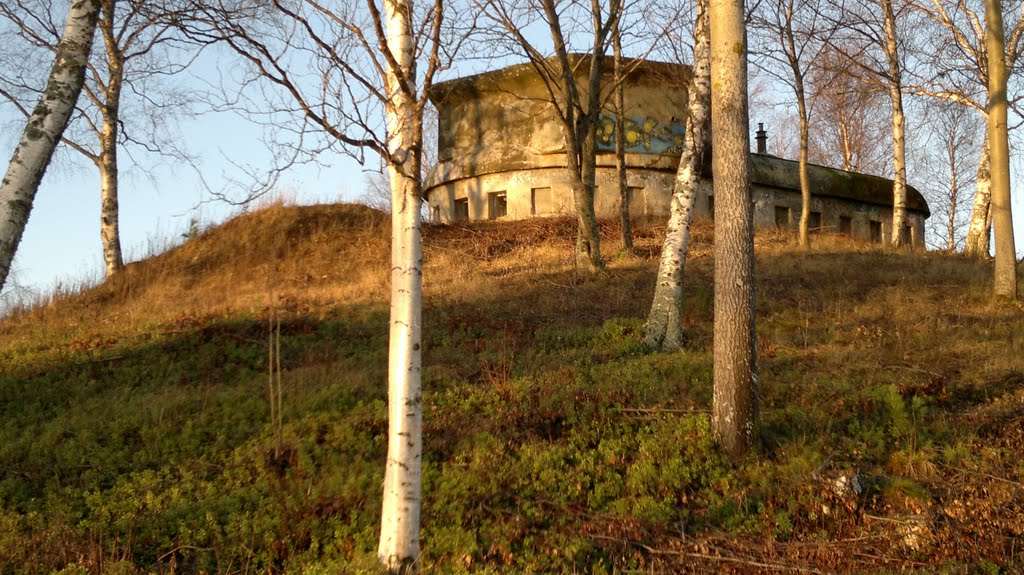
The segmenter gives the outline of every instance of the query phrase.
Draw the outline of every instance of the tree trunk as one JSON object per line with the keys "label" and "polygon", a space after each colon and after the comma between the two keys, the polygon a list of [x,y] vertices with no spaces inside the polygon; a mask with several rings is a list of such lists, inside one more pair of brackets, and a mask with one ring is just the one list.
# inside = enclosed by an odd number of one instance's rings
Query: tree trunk
{"label": "tree trunk", "polygon": [[853,152],[852,148],[849,128],[847,124],[847,119],[845,110],[839,110],[839,125],[843,162],[843,171],[857,171],[853,161]]}
{"label": "tree trunk", "polygon": [[803,248],[808,248],[810,244],[809,229],[811,194],[808,170],[809,140],[808,114],[804,84],[804,75],[801,67],[792,26],[794,5],[790,1],[788,8],[785,31],[786,51],[794,82],[793,86],[797,102],[800,127],[800,152],[798,168],[801,191],[801,214],[799,228],[798,245]]}
{"label": "tree trunk", "polygon": [[810,220],[811,195],[808,168],[809,143],[807,109],[801,85],[797,92],[798,109],[800,126],[800,151],[798,168],[801,191],[801,214],[799,228],[799,246],[803,248],[810,247],[809,225]]}
{"label": "tree trunk", "polygon": [[600,253],[600,237],[594,208],[596,185],[596,132],[597,122],[600,112],[601,68],[602,54],[599,48],[604,48],[595,44],[595,50],[591,55],[588,82],[587,109],[579,115],[577,143],[580,151],[580,174],[583,185],[583,200],[585,204],[580,214],[580,223],[577,244],[577,268],[592,274],[603,268]]}
{"label": "tree trunk", "polygon": [[[562,129],[566,147],[567,170],[573,195],[578,226],[576,239],[575,260],[577,270],[586,273],[595,273],[603,269],[600,251],[600,239],[594,206],[596,163],[596,118],[600,109],[600,59],[603,54],[605,37],[600,31],[600,7],[596,1],[591,1],[595,28],[594,47],[591,57],[588,81],[588,105],[584,108],[559,21],[559,11],[556,0],[542,0],[541,4],[545,14],[559,67],[559,90],[563,99]],[[609,18],[617,18],[617,2],[611,2]]]}
{"label": "tree trunk", "polygon": [[[600,254],[600,240],[594,205],[594,190],[593,165],[589,169],[590,179],[586,177],[587,167],[580,163],[586,156],[585,149],[582,153],[572,152],[567,152],[568,168],[570,172],[571,184],[577,217],[577,229],[575,253],[575,262],[577,270],[591,275],[601,270],[603,266]],[[587,146],[574,135],[571,142],[580,149]],[[571,145],[567,138],[567,146]]]}
{"label": "tree trunk", "polygon": [[388,131],[388,168],[392,191],[391,305],[390,310],[388,410],[388,451],[385,470],[378,558],[390,573],[411,573],[416,571],[419,552],[422,462],[421,318],[422,302],[422,258],[420,212],[421,198],[420,171],[422,120],[416,107],[412,20],[413,8],[410,0],[385,0],[387,48],[393,54],[397,69],[389,63],[385,75],[388,99],[385,107]]}
{"label": "tree trunk", "polygon": [[14,151],[7,171],[0,185],[0,291],[5,283],[17,248],[27,223],[35,196],[49,162],[74,109],[84,81],[84,76],[99,12],[99,0],[77,0],[72,2],[65,27],[45,91],[29,119],[20,141]]}
{"label": "tree trunk", "polygon": [[700,176],[710,109],[710,72],[707,0],[698,0],[694,37],[693,75],[689,84],[688,101],[688,117],[683,150],[676,175],[666,236],[661,253],[658,276],[651,308],[645,327],[645,344],[648,349],[671,350],[682,346],[682,290],[693,209]]}
{"label": "tree trunk", "polygon": [[103,95],[105,100],[101,110],[103,122],[100,137],[100,151],[97,163],[101,181],[101,219],[100,226],[102,246],[107,277],[111,277],[123,269],[124,265],[119,230],[119,209],[118,136],[120,100],[124,78],[124,61],[114,34],[115,0],[102,0],[101,5],[101,16],[98,23],[98,28],[103,38],[107,54],[108,72],[107,85]]}
{"label": "tree trunk", "polygon": [[987,131],[991,155],[991,199],[995,247],[994,291],[995,295],[1017,300],[1016,257],[1011,206],[1009,155],[1007,117],[1007,73],[1005,57],[1004,34],[1000,0],[986,0],[986,39],[988,66],[988,127]]}
{"label": "tree trunk", "polygon": [[715,438],[720,447],[733,458],[743,457],[754,444],[757,407],[757,372],[755,346],[753,223],[749,173],[749,123],[747,103],[747,44],[745,30],[744,0],[712,0],[710,7],[712,102],[713,166],[715,199],[714,383],[712,423]]}
{"label": "tree trunk", "polygon": [[893,205],[891,246],[898,248],[902,246],[902,231],[906,217],[906,160],[905,137],[905,118],[902,101],[901,69],[898,52],[896,24],[891,0],[882,0],[886,39],[886,51],[889,68],[887,79],[892,108],[893,159],[894,165]]}
{"label": "tree trunk", "polygon": [[947,217],[947,251],[951,253],[955,252],[956,246],[956,221],[957,207],[959,192],[959,182],[957,166],[957,156],[956,143],[951,139],[946,147],[946,151],[950,169],[950,189],[948,197],[949,205]]}
{"label": "tree trunk", "polygon": [[627,177],[625,132],[625,109],[624,87],[625,81],[622,70],[621,38],[619,25],[617,22],[613,32],[613,47],[615,90],[615,106],[616,112],[615,127],[616,170],[620,199],[620,215],[623,250],[626,254],[631,254],[633,250],[633,237],[631,229],[630,196]]}
{"label": "tree trunk", "polygon": [[992,199],[989,138],[986,130],[985,138],[979,157],[979,161],[976,178],[976,187],[971,218],[965,242],[964,253],[969,256],[980,258],[989,258],[992,221],[991,199]]}

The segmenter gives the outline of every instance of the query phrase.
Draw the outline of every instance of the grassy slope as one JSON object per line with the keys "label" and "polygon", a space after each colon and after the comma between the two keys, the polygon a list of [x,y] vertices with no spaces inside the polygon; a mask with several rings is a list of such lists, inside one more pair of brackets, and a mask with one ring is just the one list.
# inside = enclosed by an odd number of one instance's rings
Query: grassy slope
{"label": "grassy slope", "polygon": [[[786,248],[787,237],[769,231],[758,238],[758,299],[763,438],[759,455],[736,465],[717,456],[710,437],[712,262],[708,223],[697,223],[686,291],[687,349],[675,354],[645,354],[639,342],[664,226],[638,226],[639,257],[612,261],[608,275],[576,279],[571,268],[572,223],[558,219],[524,223],[426,229],[424,567],[424,572],[766,572],[798,567],[826,572],[1013,572],[1024,567],[1024,310],[989,303],[990,266],[952,256],[879,252],[826,237],[808,254]],[[0,333],[0,573],[135,573],[360,572],[373,569],[385,440],[387,228],[386,216],[353,206],[268,208],[239,218],[167,253],[134,265],[114,281],[4,320]],[[271,306],[283,318],[284,436],[271,433],[267,395],[267,336]],[[836,487],[855,474],[864,491],[857,497]],[[608,228],[604,251],[615,253],[614,230]]]}

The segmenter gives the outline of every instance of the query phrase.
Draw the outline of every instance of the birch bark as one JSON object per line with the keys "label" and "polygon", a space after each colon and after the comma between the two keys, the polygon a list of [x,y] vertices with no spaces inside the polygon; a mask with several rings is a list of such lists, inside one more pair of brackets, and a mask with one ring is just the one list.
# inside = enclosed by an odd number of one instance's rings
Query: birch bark
{"label": "birch bark", "polygon": [[743,0],[710,0],[711,115],[712,119],[714,188],[716,198],[715,227],[714,366],[712,428],[719,447],[733,458],[743,457],[754,444],[757,407],[757,371],[754,338],[754,285],[753,220],[749,173],[749,124],[747,98],[747,42],[745,30],[745,9]]}
{"label": "birch bark", "polygon": [[708,0],[698,0],[694,36],[693,75],[688,86],[688,116],[683,149],[676,175],[670,207],[670,215],[660,259],[658,275],[652,304],[645,327],[645,344],[647,348],[664,350],[677,349],[682,345],[683,335],[682,324],[683,282],[693,211],[700,175],[710,111],[710,72],[708,22]]}
{"label": "birch bark", "polygon": [[893,209],[891,237],[892,246],[898,248],[902,246],[902,232],[906,216],[906,157],[905,134],[905,117],[902,101],[902,73],[898,51],[896,21],[891,0],[882,0],[885,36],[885,48],[888,64],[887,82],[892,108],[893,165],[894,169],[893,200]]}
{"label": "birch bark", "polygon": [[94,159],[100,173],[101,185],[101,240],[107,277],[112,276],[123,269],[124,265],[119,232],[118,140],[120,116],[120,102],[124,79],[124,56],[119,46],[114,32],[115,0],[101,0],[101,16],[97,25],[103,39],[107,55],[108,74],[101,107],[102,125],[100,136],[100,153]]}
{"label": "birch bark", "polygon": [[986,37],[988,68],[988,136],[991,166],[991,205],[995,246],[994,290],[996,295],[1017,300],[1016,258],[1011,205],[1007,110],[1007,74],[1004,30],[1000,0],[986,0]]}
{"label": "birch bark", "polygon": [[[992,200],[989,139],[986,128],[986,133],[979,160],[976,176],[976,186],[972,213],[966,238],[964,251],[965,255],[980,258],[988,258],[990,251],[990,243],[992,223],[991,198]],[[986,114],[986,127],[989,122]]]}
{"label": "birch bark", "polygon": [[387,49],[393,57],[387,59],[385,73],[388,169],[392,191],[392,254],[388,397],[389,415],[388,451],[385,470],[378,558],[390,573],[413,573],[417,570],[421,500],[422,454],[421,325],[422,291],[422,259],[420,215],[421,191],[420,175],[422,119],[416,98],[411,0],[386,0],[384,4]]}
{"label": "birch bark", "polygon": [[30,116],[22,136],[13,154],[7,171],[0,185],[0,290],[5,284],[16,250],[28,221],[35,195],[54,151],[68,123],[83,85],[87,63],[99,13],[99,0],[77,0],[71,3],[68,17],[46,88],[38,104]]}

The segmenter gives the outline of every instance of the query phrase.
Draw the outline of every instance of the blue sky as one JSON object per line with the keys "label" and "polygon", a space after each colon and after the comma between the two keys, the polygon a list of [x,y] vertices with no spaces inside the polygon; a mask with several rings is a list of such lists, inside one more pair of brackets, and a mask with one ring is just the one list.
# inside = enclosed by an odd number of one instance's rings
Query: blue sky
{"label": "blue sky", "polygon": [[[58,154],[39,191],[13,266],[13,281],[20,286],[38,291],[46,291],[60,284],[64,286],[101,279],[103,270],[99,226],[99,177],[93,165],[83,162],[77,153],[64,150]],[[126,260],[133,261],[178,238],[188,229],[193,218],[205,225],[216,224],[237,213],[239,209],[221,202],[210,202],[193,168],[186,165],[160,165],[151,173],[123,161],[121,171],[121,234]],[[207,181],[214,190],[226,184],[227,178],[243,176],[228,160],[255,165],[269,164],[268,154],[259,139],[261,130],[231,113],[215,113],[188,120],[181,127],[189,151],[199,157]],[[276,193],[296,203],[355,201],[362,193],[363,169],[347,156],[322,157],[328,167],[312,165],[300,166],[287,173],[279,180]],[[0,154],[6,162],[13,150],[13,122],[5,121]]]}

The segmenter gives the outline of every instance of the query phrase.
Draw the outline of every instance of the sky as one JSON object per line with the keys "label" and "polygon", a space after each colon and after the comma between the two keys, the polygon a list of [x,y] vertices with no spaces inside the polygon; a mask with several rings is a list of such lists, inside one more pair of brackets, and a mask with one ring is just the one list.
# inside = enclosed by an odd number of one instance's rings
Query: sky
{"label": "sky", "polygon": [[[79,154],[66,149],[58,153],[38,193],[4,293],[8,300],[101,282],[103,267],[99,228],[99,177],[94,166],[83,161]],[[165,162],[155,166],[144,158],[142,168],[121,159],[121,235],[126,261],[135,261],[180,242],[194,220],[204,227],[216,225],[239,213],[240,208],[210,199],[193,167]],[[216,191],[243,174],[235,164],[263,166],[273,162],[260,139],[263,129],[230,112],[207,113],[179,123],[183,146],[195,157],[208,185]],[[321,165],[303,165],[284,173],[267,199],[279,198],[299,204],[358,201],[364,194],[366,168],[340,153],[328,152],[320,157]],[[24,124],[8,106],[0,106],[0,158],[8,161]],[[1018,258],[1024,251],[1024,189],[1017,188],[1013,204]],[[204,75],[215,75],[219,56],[212,53],[194,69],[192,81],[201,86]],[[1024,169],[1020,150],[1014,160],[1012,183],[1017,184]],[[763,120],[752,114],[751,125]],[[371,167],[377,163],[371,156]]]}
{"label": "sky", "polygon": [[[36,197],[28,224],[13,264],[13,284],[35,292],[44,292],[60,286],[64,288],[100,280],[104,276],[99,225],[99,177],[95,167],[83,161],[76,153],[64,150],[47,173]],[[214,225],[238,213],[240,208],[209,199],[194,169],[187,165],[163,165],[150,169],[123,162],[121,171],[120,228],[126,261],[133,261],[152,254],[155,249],[178,241],[196,219],[202,227]],[[257,164],[270,159],[259,140],[260,130],[230,113],[216,113],[188,120],[181,127],[189,152],[197,156],[208,183],[214,190],[226,185],[229,178],[241,178],[241,172],[230,161]],[[346,156],[321,158],[328,166],[303,165],[284,174],[267,199],[279,197],[300,204],[355,201],[362,195],[363,168]],[[13,150],[10,134],[4,133],[0,155],[8,159]]]}

